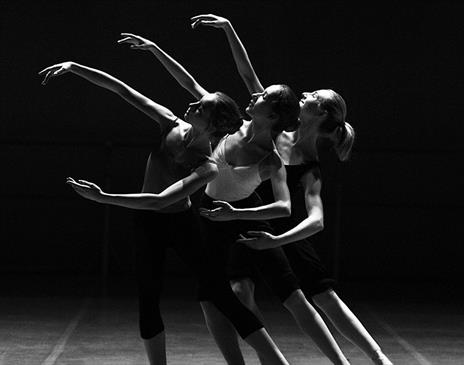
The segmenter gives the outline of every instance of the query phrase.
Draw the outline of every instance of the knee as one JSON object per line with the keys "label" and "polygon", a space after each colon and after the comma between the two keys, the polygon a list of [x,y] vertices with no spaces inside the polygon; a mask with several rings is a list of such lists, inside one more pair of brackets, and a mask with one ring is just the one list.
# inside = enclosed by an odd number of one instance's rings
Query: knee
{"label": "knee", "polygon": [[249,307],[251,305],[253,305],[254,301],[254,285],[252,281],[248,279],[244,279],[246,280],[232,281],[231,284],[232,290],[242,303]]}
{"label": "knee", "polygon": [[284,306],[291,311],[299,308],[303,306],[306,307],[308,303],[309,304],[304,295],[302,291],[298,289],[291,293],[290,295],[283,303]]}
{"label": "knee", "polygon": [[329,289],[313,296],[312,297],[313,302],[320,308],[330,308],[338,305],[338,300],[339,300],[336,294],[332,289]]}

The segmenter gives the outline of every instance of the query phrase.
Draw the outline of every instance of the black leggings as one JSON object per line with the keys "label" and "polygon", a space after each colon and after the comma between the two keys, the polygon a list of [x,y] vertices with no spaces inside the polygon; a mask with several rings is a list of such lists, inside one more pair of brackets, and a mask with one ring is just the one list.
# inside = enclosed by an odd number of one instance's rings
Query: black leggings
{"label": "black leggings", "polygon": [[139,322],[140,334],[143,339],[149,339],[164,331],[164,325],[161,317],[159,305],[163,279],[164,264],[167,246],[172,247],[180,258],[185,262],[196,276],[198,281],[198,299],[202,301],[210,301],[228,318],[235,327],[240,336],[244,338],[263,327],[262,323],[238,299],[231,290],[224,268],[212,262],[213,257],[207,253],[204,246],[201,233],[199,217],[190,209],[184,212],[174,213],[161,213],[150,211],[137,211],[135,224],[137,272],[139,295]]}
{"label": "black leggings", "polygon": [[[298,281],[292,270],[285,254],[282,248],[276,248],[261,250],[255,250],[236,242],[240,234],[246,236],[246,231],[260,231],[273,232],[270,224],[264,220],[247,220],[213,221],[203,217],[208,250],[214,253],[217,258],[215,262],[220,263],[225,266],[230,281],[245,278],[253,278],[256,274],[255,269],[262,277],[267,285],[283,303],[295,291],[300,288]],[[258,194],[254,193],[252,195],[239,201],[229,202],[232,206],[237,208],[263,205]],[[201,206],[207,208],[214,207],[212,198],[205,193],[201,200]]]}

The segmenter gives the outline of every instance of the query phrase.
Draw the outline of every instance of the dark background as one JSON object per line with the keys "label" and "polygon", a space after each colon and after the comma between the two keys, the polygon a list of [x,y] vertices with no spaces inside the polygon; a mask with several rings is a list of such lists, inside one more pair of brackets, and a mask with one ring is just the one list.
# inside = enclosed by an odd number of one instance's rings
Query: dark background
{"label": "dark background", "polygon": [[[211,12],[230,19],[248,51],[262,84],[285,83],[298,92],[332,87],[344,97],[348,106],[348,120],[358,133],[351,162],[340,164],[331,152],[322,154],[326,229],[313,240],[339,280],[399,280],[405,282],[436,281],[438,285],[456,285],[463,274],[463,205],[462,154],[463,150],[462,55],[464,5],[458,2],[376,2],[364,4],[323,1],[54,1],[40,2],[0,1],[2,53],[0,57],[1,107],[0,166],[1,170],[0,271],[4,273],[66,273],[99,275],[107,269],[109,275],[125,275],[133,272],[132,211],[116,207],[106,208],[78,197],[65,183],[66,176],[91,180],[113,192],[138,192],[141,186],[146,158],[157,132],[152,121],[118,97],[71,74],[52,79],[47,86],[41,86],[37,72],[49,65],[70,60],[106,71],[182,116],[192,97],[176,83],[152,55],[116,44],[120,32],[132,32],[153,40],[185,66],[208,91],[221,90],[234,97],[243,108],[250,98],[237,72],[223,31],[211,28],[190,29],[190,16]],[[168,261],[168,272],[184,274],[183,267],[173,255]]]}

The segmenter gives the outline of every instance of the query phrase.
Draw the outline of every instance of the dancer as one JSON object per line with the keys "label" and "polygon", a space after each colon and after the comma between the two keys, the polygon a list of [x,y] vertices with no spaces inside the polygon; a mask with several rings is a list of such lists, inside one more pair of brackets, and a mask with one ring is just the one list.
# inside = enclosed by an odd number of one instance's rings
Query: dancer
{"label": "dancer", "polygon": [[[288,183],[291,195],[292,213],[291,217],[273,220],[273,226],[279,234],[275,235],[262,231],[248,232],[250,238],[238,240],[251,248],[259,250],[275,247],[282,247],[298,279],[305,294],[329,319],[343,336],[359,347],[376,364],[388,365],[392,364],[368,332],[354,314],[340,298],[334,290],[335,281],[330,277],[316,252],[307,238],[323,229],[323,207],[320,194],[322,184],[318,154],[318,140],[324,138],[330,139],[340,161],[344,161],[348,159],[354,140],[354,131],[350,124],[346,122],[346,104],[342,97],[333,90],[326,89],[303,93],[300,102],[300,127],[295,131],[281,133],[277,140],[277,147],[286,166]],[[225,32],[240,74],[250,92],[260,92],[263,88],[251,64],[246,51],[228,19],[209,14],[192,17],[193,27],[200,25],[222,28]],[[238,294],[258,314],[257,306],[254,300],[254,285],[247,280],[247,285],[234,285],[242,291]],[[271,197],[269,186],[263,186],[263,191],[267,191],[267,195]],[[318,345],[320,339],[313,337]],[[331,358],[321,346],[324,353]]]}
{"label": "dancer", "polygon": [[[234,295],[227,281],[224,271],[217,270],[201,241],[197,217],[192,211],[189,195],[217,176],[217,167],[210,160],[211,147],[209,139],[215,135],[235,131],[242,123],[236,104],[223,93],[209,93],[184,71],[196,86],[198,102],[190,104],[185,115],[185,121],[177,117],[167,108],[149,99],[114,77],[101,71],[72,62],[64,62],[46,68],[38,74],[45,75],[42,84],[46,84],[50,78],[68,73],[73,73],[99,86],[112,91],[156,121],[155,127],[161,130],[161,141],[151,152],[148,159],[141,193],[127,194],[109,194],[102,191],[97,185],[87,181],[68,178],[67,182],[83,197],[101,203],[117,205],[138,210],[136,225],[137,269],[139,292],[139,327],[150,364],[166,364],[165,338],[164,327],[159,306],[166,246],[171,245],[178,255],[187,263],[197,276],[199,287],[199,300],[203,303],[209,303],[227,316],[240,334],[255,350],[271,364],[288,364],[259,321]],[[169,232],[171,240],[168,242],[160,232]]]}
{"label": "dancer", "polygon": [[[242,234],[249,230],[271,230],[268,224],[261,220],[290,215],[290,198],[285,181],[285,168],[275,148],[274,138],[285,129],[294,129],[298,121],[299,109],[298,100],[289,87],[284,85],[272,85],[260,93],[253,94],[252,99],[246,110],[252,120],[244,123],[240,130],[233,134],[228,134],[220,140],[212,156],[218,165],[219,175],[207,185],[201,204],[203,208],[200,214],[211,221],[205,221],[208,249],[216,255],[218,264],[226,265],[231,255],[245,266],[250,267],[245,260],[253,260],[268,284],[297,320],[298,324],[307,332],[322,331],[329,333],[318,313],[311,306],[304,296],[281,248],[257,251],[235,244],[235,240]],[[221,320],[222,316],[214,307],[206,305],[204,309],[208,325],[229,364],[242,364],[243,359],[235,336],[226,335],[224,331],[233,331],[228,322]],[[272,182],[274,202],[263,206],[258,195],[253,192],[261,182],[268,179]],[[339,365],[348,363],[336,344],[334,339],[327,335],[321,337],[321,342]],[[314,327],[314,321],[323,325]]]}

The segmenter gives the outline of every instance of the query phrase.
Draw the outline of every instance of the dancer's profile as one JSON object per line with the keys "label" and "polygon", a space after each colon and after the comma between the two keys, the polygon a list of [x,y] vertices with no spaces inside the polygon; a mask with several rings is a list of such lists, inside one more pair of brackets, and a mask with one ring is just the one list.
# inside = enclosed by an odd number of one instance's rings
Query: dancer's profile
{"label": "dancer's profile", "polygon": [[96,184],[83,180],[68,178],[67,182],[81,196],[99,203],[116,205],[137,210],[136,224],[137,272],[139,291],[139,327],[150,364],[166,364],[165,334],[159,306],[165,251],[169,244],[197,276],[199,287],[199,299],[202,305],[210,304],[226,315],[245,341],[251,345],[269,364],[289,364],[267,333],[259,319],[238,300],[231,290],[223,269],[213,263],[210,256],[203,246],[197,216],[192,210],[189,196],[217,176],[217,166],[210,160],[211,148],[210,141],[225,133],[232,133],[243,123],[238,108],[233,100],[221,93],[210,93],[200,86],[191,75],[172,58],[166,57],[168,70],[176,69],[193,86],[189,91],[199,100],[188,107],[184,121],[167,108],[146,97],[116,78],[102,71],[72,62],[59,63],[44,69],[39,74],[44,76],[43,84],[47,83],[50,78],[70,73],[80,76],[90,82],[115,93],[155,121],[154,127],[161,130],[161,140],[153,149],[148,158],[141,193],[113,194],[102,191]]}
{"label": "dancer's profile", "polygon": [[[343,98],[333,90],[325,89],[312,92],[303,92],[300,101],[299,127],[294,131],[283,131],[278,137],[276,142],[278,151],[286,166],[288,184],[291,194],[292,216],[273,220],[272,224],[277,234],[261,231],[248,232],[248,237],[237,241],[257,251],[275,247],[282,247],[286,255],[306,297],[312,301],[327,317],[343,336],[356,345],[376,364],[391,365],[390,361],[359,320],[337,294],[334,289],[335,281],[331,278],[313,247],[307,238],[323,229],[323,208],[321,196],[322,180],[318,155],[318,140],[324,138],[329,140],[341,161],[348,160],[354,140],[354,130],[346,120],[347,107]],[[264,89],[253,68],[246,51],[228,19],[209,14],[192,17],[192,26],[204,25],[224,29],[239,72],[250,92],[260,92]],[[233,283],[234,289],[242,300],[259,315],[258,308],[254,300],[254,287],[251,278],[243,278]],[[327,331],[308,332],[324,353],[336,364],[341,360],[333,357],[334,351],[326,346],[327,339],[320,336],[333,336]],[[269,184],[262,184],[260,191],[271,201],[272,197]],[[324,326],[319,318],[312,325]],[[243,263],[234,263],[239,268]]]}

